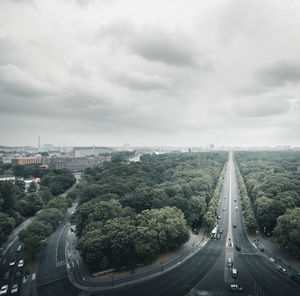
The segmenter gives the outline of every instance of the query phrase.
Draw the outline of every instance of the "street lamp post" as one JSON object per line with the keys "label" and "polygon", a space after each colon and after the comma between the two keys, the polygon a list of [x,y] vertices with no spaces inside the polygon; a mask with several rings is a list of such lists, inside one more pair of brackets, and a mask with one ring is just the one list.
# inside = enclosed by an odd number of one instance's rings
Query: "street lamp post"
{"label": "street lamp post", "polygon": [[258,237],[259,231],[257,229],[256,234],[256,244],[258,248],[258,244],[259,238]]}

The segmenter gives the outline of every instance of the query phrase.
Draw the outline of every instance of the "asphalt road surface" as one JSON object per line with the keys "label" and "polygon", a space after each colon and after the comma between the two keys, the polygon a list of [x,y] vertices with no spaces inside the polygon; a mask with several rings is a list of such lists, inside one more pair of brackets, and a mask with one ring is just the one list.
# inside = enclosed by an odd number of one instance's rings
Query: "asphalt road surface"
{"label": "asphalt road surface", "polygon": [[[47,242],[48,246],[41,255],[42,261],[39,268],[40,278],[45,280],[37,289],[38,296],[51,295],[59,296],[78,295],[114,295],[130,296],[134,295],[145,296],[166,296],[170,295],[175,296],[189,295],[261,295],[278,296],[282,295],[299,296],[300,286],[289,279],[287,275],[279,273],[276,269],[276,265],[250,243],[243,226],[241,205],[239,197],[234,165],[230,155],[222,193],[220,198],[218,227],[223,229],[220,239],[211,239],[204,247],[188,260],[178,265],[178,267],[167,272],[163,271],[160,276],[133,285],[95,293],[82,292],[72,286],[62,270],[66,270],[63,261],[65,260],[64,253],[67,231],[67,225],[62,224]],[[235,283],[243,287],[243,291],[237,292],[229,291],[230,283]],[[232,278],[232,268],[236,268],[238,272],[237,278]],[[229,257],[233,262],[233,267],[227,267],[227,261]],[[59,274],[56,281],[52,282],[50,277],[55,277],[55,274]],[[241,247],[240,251],[236,251],[236,243]],[[50,280],[47,284],[47,276]]]}

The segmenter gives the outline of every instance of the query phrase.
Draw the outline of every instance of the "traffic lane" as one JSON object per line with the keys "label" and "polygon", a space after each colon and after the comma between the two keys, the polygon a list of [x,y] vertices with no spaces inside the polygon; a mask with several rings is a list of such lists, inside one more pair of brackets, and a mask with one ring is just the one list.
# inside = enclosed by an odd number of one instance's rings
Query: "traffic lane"
{"label": "traffic lane", "polygon": [[58,246],[57,251],[57,263],[62,262],[66,260],[65,255],[65,249],[67,238],[68,230],[70,226],[69,224],[65,224],[65,225],[63,229],[59,238]]}
{"label": "traffic lane", "polygon": [[68,279],[63,279],[47,285],[42,286],[37,288],[37,292],[38,296],[73,296],[78,295],[82,291],[75,287],[70,283]]}
{"label": "traffic lane", "polygon": [[58,261],[58,248],[62,234],[63,233],[66,226],[63,222],[58,227],[46,240],[46,244],[41,253],[39,257],[38,272],[40,274],[46,274],[49,272],[55,272],[55,268],[57,267]]}
{"label": "traffic lane", "polygon": [[176,296],[186,295],[188,287],[191,288],[197,284],[210,270],[217,260],[221,253],[214,251],[210,248],[204,252],[200,252],[188,260],[177,267],[177,268],[164,273],[158,277],[136,284],[132,287],[122,288],[95,293],[92,295],[119,295],[126,296],[139,295],[148,296],[152,295],[163,296],[171,295]]}
{"label": "traffic lane", "polygon": [[299,296],[299,285],[280,275],[264,257],[260,255],[255,256],[247,254],[243,254],[239,254],[240,259],[246,267],[249,272],[255,281],[265,294],[266,295],[276,295],[281,296],[279,295]]}
{"label": "traffic lane", "polygon": [[[6,285],[8,285],[8,291],[11,291],[12,286],[17,283],[19,291],[21,289],[23,276],[24,272],[24,266],[18,268],[18,264],[20,260],[24,260],[25,262],[25,255],[23,250],[17,252],[17,247],[21,244],[20,242],[16,240],[10,247],[10,248],[3,257],[1,269],[2,272],[1,275],[6,277],[1,279],[1,286]],[[10,265],[10,262],[14,262],[14,265]]]}

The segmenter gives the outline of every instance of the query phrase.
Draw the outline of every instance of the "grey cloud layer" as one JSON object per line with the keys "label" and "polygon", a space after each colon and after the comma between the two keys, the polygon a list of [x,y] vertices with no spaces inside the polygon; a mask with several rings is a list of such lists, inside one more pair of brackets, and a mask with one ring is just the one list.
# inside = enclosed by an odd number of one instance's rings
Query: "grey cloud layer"
{"label": "grey cloud layer", "polygon": [[[0,1],[0,74],[0,128],[3,144],[17,144],[19,138],[24,143],[36,133],[42,133],[55,143],[56,139],[68,139],[68,144],[121,144],[125,141],[133,144],[202,145],[218,140],[229,145],[241,138],[244,144],[275,143],[288,142],[288,136],[282,137],[282,130],[288,130],[287,135],[295,135],[299,127],[300,110],[299,105],[300,65],[298,60],[300,39],[298,32],[300,7],[295,0],[267,0],[263,2],[256,0],[217,0],[213,2],[191,0],[189,6],[182,0],[150,1],[143,5],[137,0],[73,0],[9,1]],[[300,145],[299,139],[290,136],[291,144]],[[7,122],[15,122],[8,134]]]}

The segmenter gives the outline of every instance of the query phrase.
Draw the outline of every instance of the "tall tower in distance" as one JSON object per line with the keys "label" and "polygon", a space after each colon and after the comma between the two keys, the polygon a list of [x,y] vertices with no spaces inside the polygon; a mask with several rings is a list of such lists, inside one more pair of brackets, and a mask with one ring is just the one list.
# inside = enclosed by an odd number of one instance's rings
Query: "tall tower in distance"
{"label": "tall tower in distance", "polygon": [[38,151],[40,151],[40,136],[38,136]]}

